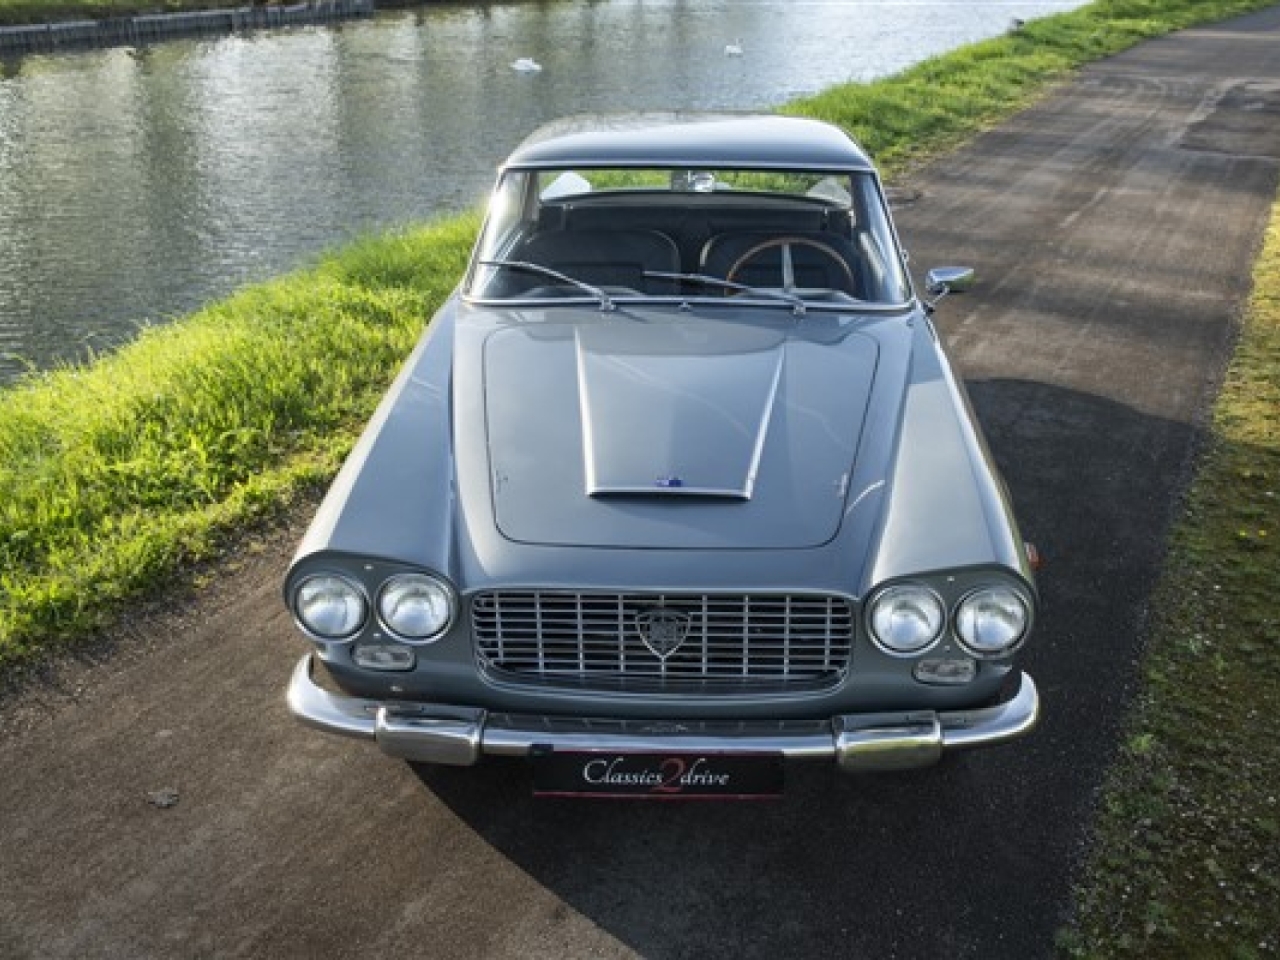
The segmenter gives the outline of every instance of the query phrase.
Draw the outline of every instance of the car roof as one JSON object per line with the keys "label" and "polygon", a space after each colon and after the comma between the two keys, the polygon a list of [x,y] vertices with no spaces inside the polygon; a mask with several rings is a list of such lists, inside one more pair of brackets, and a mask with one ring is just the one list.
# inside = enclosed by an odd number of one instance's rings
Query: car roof
{"label": "car roof", "polygon": [[875,171],[866,153],[843,130],[829,124],[805,118],[770,115],[678,115],[630,114],[626,115],[572,117],[540,128],[520,145],[504,164],[504,169],[620,166],[627,167],[702,167],[842,171]]}

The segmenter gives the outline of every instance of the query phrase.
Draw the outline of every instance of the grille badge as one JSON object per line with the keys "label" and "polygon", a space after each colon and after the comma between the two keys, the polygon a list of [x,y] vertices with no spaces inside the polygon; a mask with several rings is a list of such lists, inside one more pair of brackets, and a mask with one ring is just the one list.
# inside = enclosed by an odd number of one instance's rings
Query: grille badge
{"label": "grille badge", "polygon": [[679,649],[689,635],[690,619],[687,615],[667,608],[654,608],[638,613],[635,618],[636,628],[645,646],[659,658],[664,661]]}

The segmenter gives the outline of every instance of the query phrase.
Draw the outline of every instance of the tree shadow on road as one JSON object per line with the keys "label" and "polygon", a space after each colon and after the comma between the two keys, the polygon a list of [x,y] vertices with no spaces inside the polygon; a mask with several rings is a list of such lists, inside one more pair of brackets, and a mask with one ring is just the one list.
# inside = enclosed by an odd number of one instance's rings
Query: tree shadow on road
{"label": "tree shadow on road", "polygon": [[1087,841],[1089,811],[1132,690],[1148,596],[1158,574],[1168,527],[1183,491],[1197,442],[1193,427],[1141,414],[1122,404],[1044,384],[996,379],[969,384],[971,397],[1014,496],[1024,535],[1038,544],[1048,563],[1041,575],[1042,616],[1022,663],[1041,686],[1044,713],[1040,730],[1019,744],[949,758],[934,769],[891,775],[843,776],[823,764],[791,764],[785,797],[777,802],[718,804],[534,800],[528,768],[521,761],[490,761],[469,770],[418,768],[422,782],[497,851],[639,955],[647,957],[921,957],[1028,958],[1051,955],[1053,933],[1066,916],[1071,878]]}

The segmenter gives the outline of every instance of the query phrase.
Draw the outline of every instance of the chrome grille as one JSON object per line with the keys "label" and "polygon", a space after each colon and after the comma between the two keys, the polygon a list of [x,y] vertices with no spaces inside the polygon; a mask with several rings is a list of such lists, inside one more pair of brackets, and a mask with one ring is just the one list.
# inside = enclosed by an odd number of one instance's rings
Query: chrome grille
{"label": "chrome grille", "polygon": [[546,591],[498,591],[478,594],[472,600],[471,611],[478,652],[485,665],[496,671],[540,682],[615,689],[721,692],[778,689],[835,682],[848,665],[853,634],[853,610],[843,597],[802,595],[670,595],[573,593]]}

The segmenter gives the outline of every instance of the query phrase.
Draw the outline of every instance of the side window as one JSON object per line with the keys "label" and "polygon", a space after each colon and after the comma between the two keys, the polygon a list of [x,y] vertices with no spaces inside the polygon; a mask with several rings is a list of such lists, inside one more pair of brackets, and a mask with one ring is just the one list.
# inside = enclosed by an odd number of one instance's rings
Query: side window
{"label": "side window", "polygon": [[565,171],[559,173],[548,183],[541,185],[539,192],[539,199],[545,202],[564,199],[569,197],[578,196],[591,192],[593,186],[585,177],[575,171]]}
{"label": "side window", "polygon": [[519,235],[526,221],[526,197],[527,177],[519,174],[512,174],[504,177],[497,187],[490,203],[489,218],[484,230],[480,254],[480,259],[495,259],[504,256]]}
{"label": "side window", "polygon": [[502,296],[496,284],[500,272],[484,263],[504,259],[529,229],[531,210],[536,210],[536,197],[530,198],[530,176],[515,170],[503,176],[496,187],[490,201],[488,215],[476,247],[472,269],[466,288],[469,294],[476,296]]}
{"label": "side window", "polygon": [[869,279],[875,288],[868,291],[868,299],[884,303],[903,303],[909,299],[909,290],[902,267],[902,259],[879,191],[873,177],[858,177],[858,192],[854,217],[856,241],[868,269]]}

